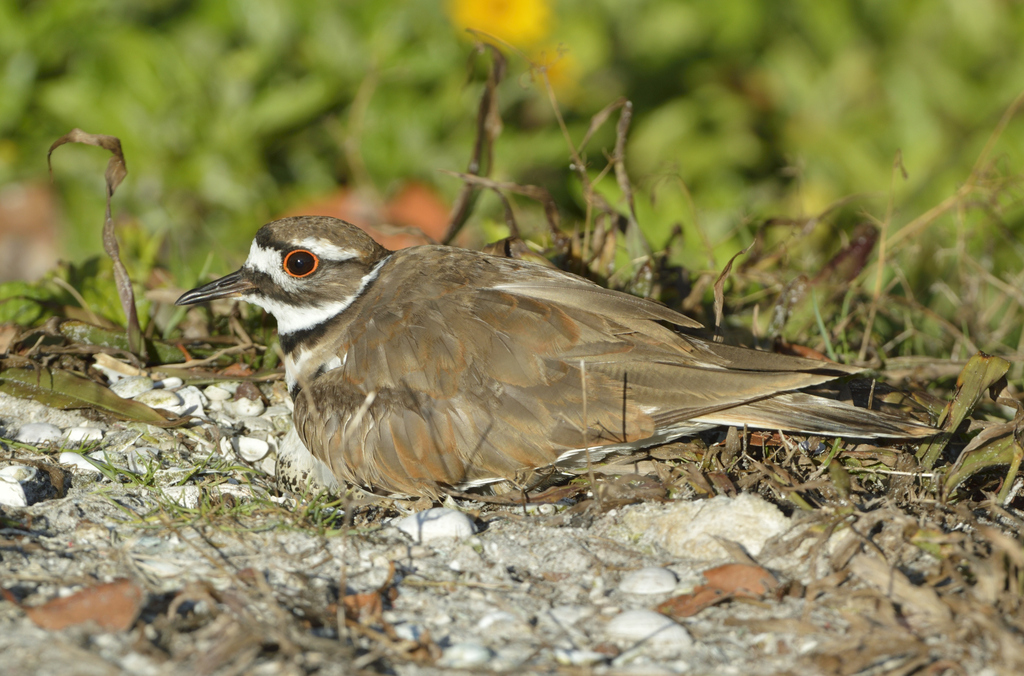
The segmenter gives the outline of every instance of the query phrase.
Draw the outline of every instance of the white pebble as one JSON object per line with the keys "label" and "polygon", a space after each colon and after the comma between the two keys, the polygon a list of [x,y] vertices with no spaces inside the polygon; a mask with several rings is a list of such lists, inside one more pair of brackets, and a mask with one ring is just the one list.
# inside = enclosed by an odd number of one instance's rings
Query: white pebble
{"label": "white pebble", "polygon": [[227,390],[217,385],[210,385],[203,390],[204,395],[211,401],[226,401],[232,398],[233,394]]}
{"label": "white pebble", "polygon": [[163,489],[165,496],[173,500],[180,505],[189,509],[194,509],[198,507],[202,493],[201,489],[197,486],[193,485],[179,486],[167,487]]}
{"label": "white pebble", "polygon": [[78,443],[90,441],[97,441],[103,439],[103,432],[100,428],[79,426],[68,429],[65,433],[65,437],[68,442],[74,443]]}
{"label": "white pebble", "polygon": [[719,559],[727,553],[720,542],[723,538],[739,544],[752,556],[757,557],[768,540],[792,528],[794,522],[776,506],[755,493],[742,493],[734,498],[719,496],[711,499],[642,505],[624,511],[621,522],[628,530],[642,535],[645,540],[662,548],[679,559],[705,561]]}
{"label": "white pebble", "polygon": [[145,376],[129,376],[120,379],[110,385],[111,391],[123,398],[135,398],[145,392],[152,390],[154,386],[153,380]]}
{"label": "white pebble", "polygon": [[135,400],[154,408],[164,409],[172,412],[176,412],[181,408],[183,401],[181,397],[176,393],[165,390],[159,390],[151,389],[136,396]]}
{"label": "white pebble", "polygon": [[580,621],[592,617],[596,612],[595,607],[588,605],[557,605],[552,607],[548,613],[551,619],[559,626],[574,626]]}
{"label": "white pebble", "polygon": [[292,410],[288,407],[280,404],[270,406],[266,409],[265,414],[268,417],[275,418],[282,417],[286,417],[290,423]]}
{"label": "white pebble", "polygon": [[508,625],[520,622],[513,614],[506,611],[499,611],[493,611],[487,614],[480,619],[477,625],[480,630],[485,630],[495,625]]}
{"label": "white pebble", "polygon": [[14,440],[28,444],[38,444],[59,441],[63,436],[60,429],[54,425],[47,423],[28,423],[20,427]]}
{"label": "white pebble", "polygon": [[236,485],[225,483],[217,486],[216,489],[221,495],[231,495],[237,498],[246,500],[250,500],[254,497],[251,487],[243,485]]}
{"label": "white pebble", "polygon": [[423,634],[423,629],[419,625],[403,622],[393,626],[396,635],[399,639],[409,641],[419,641]]}
{"label": "white pebble", "polygon": [[254,399],[242,398],[234,401],[225,403],[224,408],[227,413],[236,417],[253,417],[260,416],[265,410],[265,406],[261,399]]}
{"label": "white pebble", "polygon": [[472,518],[460,511],[444,508],[433,508],[396,520],[392,525],[411,536],[415,542],[419,543],[441,539],[461,539],[471,536],[477,532],[476,526]]}
{"label": "white pebble", "polygon": [[649,610],[630,610],[618,614],[607,623],[605,631],[610,639],[632,643],[642,642],[659,646],[686,647],[692,645],[692,638],[686,629],[665,615]]}
{"label": "white pebble", "polygon": [[273,431],[274,427],[272,423],[263,417],[246,416],[238,418],[238,422],[250,432],[259,431]]}
{"label": "white pebble", "polygon": [[182,378],[173,376],[166,378],[154,382],[154,387],[161,389],[174,389],[180,387],[184,384]]}
{"label": "white pebble", "polygon": [[273,457],[266,457],[259,465],[259,469],[269,476],[276,476],[277,460]]}
{"label": "white pebble", "polygon": [[178,396],[183,400],[182,409],[174,412],[180,415],[190,415],[200,417],[205,416],[204,407],[210,403],[208,401],[199,389],[194,386],[188,386],[177,391]]}
{"label": "white pebble", "polygon": [[63,465],[69,465],[73,467],[77,470],[94,473],[100,473],[99,469],[82,455],[74,452],[66,451],[60,454],[58,458],[58,462]]}
{"label": "white pebble", "polygon": [[31,502],[29,494],[32,490],[26,490],[28,484],[33,483],[37,478],[39,473],[35,467],[19,465],[12,465],[0,469],[0,505],[18,507],[28,506]]}
{"label": "white pebble", "polygon": [[248,462],[257,462],[266,456],[269,451],[269,444],[265,441],[252,437],[237,437],[232,440],[232,445],[237,454],[244,460]]}
{"label": "white pebble", "polygon": [[18,465],[10,465],[0,469],[0,478],[8,481],[23,482],[33,481],[38,475],[38,469],[32,466]]}
{"label": "white pebble", "polygon": [[157,577],[164,578],[178,578],[182,573],[182,567],[171,562],[154,557],[141,557],[135,556],[133,558],[136,564],[148,572]]}
{"label": "white pebble", "polygon": [[657,567],[648,567],[631,572],[624,577],[619,585],[619,589],[624,592],[634,594],[661,594],[670,592],[675,589],[677,582],[675,574],[665,568]]}
{"label": "white pebble", "polygon": [[23,486],[17,481],[11,481],[0,476],[0,505],[12,507],[24,507],[28,505],[28,500]]}
{"label": "white pebble", "polygon": [[595,651],[583,649],[566,649],[558,648],[553,651],[555,659],[559,664],[566,666],[592,666],[603,663],[608,659],[608,655]]}
{"label": "white pebble", "polygon": [[438,663],[439,666],[454,669],[465,669],[477,667],[487,663],[492,657],[491,651],[483,645],[473,642],[463,642],[454,644],[445,649]]}

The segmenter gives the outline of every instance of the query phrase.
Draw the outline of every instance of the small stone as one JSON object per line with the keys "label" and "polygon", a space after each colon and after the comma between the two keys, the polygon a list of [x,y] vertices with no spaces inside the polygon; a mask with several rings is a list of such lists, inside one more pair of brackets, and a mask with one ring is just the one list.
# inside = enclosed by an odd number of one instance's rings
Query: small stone
{"label": "small stone", "polygon": [[652,645],[681,648],[690,646],[693,641],[689,633],[685,628],[666,616],[650,610],[630,610],[618,614],[607,623],[605,632],[609,638],[626,643],[638,643],[642,641]]}
{"label": "small stone", "polygon": [[2,474],[2,470],[0,470],[0,505],[14,507],[24,507],[29,505],[28,500],[24,488],[18,480],[10,479]]}
{"label": "small stone", "polygon": [[282,417],[287,418],[290,422],[292,411],[289,407],[281,404],[277,404],[267,408],[264,413],[266,417],[275,418]]}
{"label": "small stone", "polygon": [[596,614],[596,610],[593,606],[585,605],[557,605],[552,607],[548,614],[558,626],[574,626],[580,621],[592,617]]}
{"label": "small stone", "polygon": [[93,473],[99,473],[100,469],[98,468],[81,454],[69,451],[63,451],[58,458],[58,462],[63,465],[68,465],[77,470]]}
{"label": "small stone", "polygon": [[199,505],[202,492],[198,486],[192,485],[186,485],[184,486],[177,486],[167,487],[163,489],[165,496],[173,500],[180,505],[189,509],[196,509]]}
{"label": "small stone", "polygon": [[176,578],[181,576],[182,572],[182,567],[171,562],[154,557],[133,557],[136,564],[154,576],[162,578]]}
{"label": "small stone", "polygon": [[63,437],[61,430],[54,425],[47,423],[28,423],[20,427],[14,440],[28,444],[39,444],[59,441]]}
{"label": "small stone", "polygon": [[154,382],[154,387],[160,389],[173,389],[181,387],[184,383],[181,377],[171,377],[165,378]]}
{"label": "small stone", "polygon": [[261,415],[265,410],[265,406],[261,399],[254,399],[242,398],[229,402],[225,402],[224,407],[225,412],[236,417],[256,417]]}
{"label": "small stone", "polygon": [[221,401],[221,402],[229,400],[233,397],[233,394],[227,390],[217,385],[210,385],[203,390],[204,395],[212,402],[215,401]]}
{"label": "small stone", "polygon": [[248,432],[270,432],[274,430],[272,422],[263,417],[250,416],[238,417],[238,421]]}
{"label": "small stone", "polygon": [[674,573],[664,568],[658,567],[648,567],[631,572],[624,577],[619,585],[619,589],[624,592],[634,594],[660,594],[672,592],[675,588],[678,581]]}
{"label": "small stone", "polygon": [[173,412],[177,412],[184,403],[181,397],[176,393],[165,390],[160,390],[150,389],[135,397],[135,400],[154,408],[164,409]]}
{"label": "small stone", "polygon": [[725,539],[738,543],[755,558],[769,539],[790,529],[793,522],[777,507],[756,494],[743,493],[733,498],[723,496],[702,500],[673,502],[663,505],[641,505],[629,508],[621,518],[622,525],[682,560],[714,561],[727,556],[727,552],[718,540]]}
{"label": "small stone", "polygon": [[78,426],[70,428],[65,432],[65,440],[71,443],[79,443],[91,441],[97,441],[103,439],[103,430],[93,427]]}
{"label": "small stone", "polygon": [[10,465],[0,468],[0,478],[10,481],[21,482],[32,481],[38,474],[38,469],[32,466],[18,465]]}
{"label": "small stone", "polygon": [[473,642],[461,642],[452,645],[445,649],[438,663],[439,666],[454,669],[467,669],[481,666],[487,663],[492,657],[492,652],[481,644]]}
{"label": "small stone", "polygon": [[606,662],[609,656],[603,653],[591,650],[569,649],[562,649],[560,648],[553,651],[555,659],[559,664],[566,666],[592,666]]}
{"label": "small stone", "polygon": [[257,462],[266,456],[269,451],[269,444],[265,441],[252,437],[237,437],[232,440],[232,445],[236,453],[244,460],[251,463]]}
{"label": "small stone", "polygon": [[511,612],[498,610],[490,612],[480,619],[477,625],[479,629],[486,630],[495,625],[507,625],[519,623],[519,620]]}
{"label": "small stone", "polygon": [[224,483],[217,486],[216,489],[221,495],[229,495],[242,500],[250,500],[254,497],[252,488],[249,486]]}
{"label": "small stone", "polygon": [[133,399],[144,392],[148,392],[153,389],[153,379],[145,376],[129,376],[126,378],[122,378],[115,383],[111,384],[110,391],[123,399]]}
{"label": "small stone", "polygon": [[177,395],[182,399],[182,405],[180,410],[174,412],[180,415],[188,415],[200,417],[205,417],[204,407],[210,403],[208,401],[200,390],[194,386],[188,386],[177,391]]}
{"label": "small stone", "polygon": [[40,471],[35,467],[23,465],[10,465],[0,469],[0,505],[19,507],[28,506],[49,498],[54,492],[48,474]]}
{"label": "small stone", "polygon": [[419,543],[442,539],[463,539],[477,533],[476,526],[472,518],[460,511],[444,508],[432,508],[397,520],[391,524],[409,535],[415,542]]}
{"label": "small stone", "polygon": [[423,628],[415,624],[403,622],[395,625],[394,626],[395,633],[399,639],[409,641],[419,641],[424,633]]}

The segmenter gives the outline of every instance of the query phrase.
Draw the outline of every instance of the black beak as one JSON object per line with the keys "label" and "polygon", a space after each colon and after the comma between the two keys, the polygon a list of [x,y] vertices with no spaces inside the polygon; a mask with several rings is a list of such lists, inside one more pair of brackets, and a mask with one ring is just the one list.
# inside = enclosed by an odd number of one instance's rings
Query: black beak
{"label": "black beak", "polygon": [[201,303],[224,298],[236,298],[255,288],[253,284],[242,277],[241,269],[203,286],[191,290],[185,293],[174,303],[180,306]]}

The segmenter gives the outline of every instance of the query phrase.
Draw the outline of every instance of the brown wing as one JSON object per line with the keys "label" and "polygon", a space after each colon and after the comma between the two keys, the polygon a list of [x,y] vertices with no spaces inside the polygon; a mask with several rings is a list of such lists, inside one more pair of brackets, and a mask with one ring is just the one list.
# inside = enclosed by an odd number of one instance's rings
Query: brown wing
{"label": "brown wing", "polygon": [[[390,283],[376,284],[345,314],[351,318],[336,353],[346,355],[344,365],[315,379],[296,401],[295,417],[305,444],[343,478],[364,486],[406,493],[436,493],[438,487],[505,479],[529,483],[529,473],[552,464],[564,453],[588,445],[600,446],[640,441],[668,429],[680,429],[683,422],[830,380],[857,369],[731,347],[676,334],[657,321],[693,327],[696,323],[660,305],[600,288],[582,279],[522,262],[433,247],[417,249],[415,266],[399,251],[381,272]],[[487,279],[493,284],[485,290],[469,286],[469,279]],[[416,289],[403,297],[397,289]],[[316,406],[329,398],[331,407]]]}

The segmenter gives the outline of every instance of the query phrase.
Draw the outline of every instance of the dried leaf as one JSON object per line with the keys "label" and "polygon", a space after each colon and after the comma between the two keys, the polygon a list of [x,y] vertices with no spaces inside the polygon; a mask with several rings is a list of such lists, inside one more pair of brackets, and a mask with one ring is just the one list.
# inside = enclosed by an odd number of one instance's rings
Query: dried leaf
{"label": "dried leaf", "polygon": [[253,369],[248,365],[242,362],[236,362],[217,372],[219,375],[232,378],[237,377],[246,377],[252,375]]}
{"label": "dried leaf", "polygon": [[717,342],[723,342],[723,337],[721,334],[721,324],[724,307],[724,283],[726,279],[731,271],[734,261],[740,256],[745,254],[750,250],[754,243],[752,242],[747,247],[733,255],[727,263],[714,284],[714,302],[715,322],[714,327],[715,331],[714,340]]}
{"label": "dried leaf", "polygon": [[[828,284],[844,286],[856,278],[864,268],[877,241],[879,233],[878,229],[873,225],[868,223],[861,223],[852,233],[850,243],[834,256],[819,272],[811,281],[811,285]],[[832,289],[827,289],[826,296],[831,295]]]}
{"label": "dried leaf", "polygon": [[22,607],[29,618],[38,626],[44,629],[58,630],[92,621],[105,630],[113,632],[127,630],[133,625],[143,605],[145,597],[144,591],[133,582],[127,579],[118,579],[113,582],[84,589],[68,597],[55,599],[41,606],[35,607]]}
{"label": "dried leaf", "polygon": [[674,597],[657,606],[657,611],[675,619],[694,616],[701,611],[718,603],[728,600],[732,596],[721,590],[702,586],[697,588],[699,591]]}
{"label": "dried leaf", "polygon": [[112,155],[108,163],[105,174],[106,186],[106,211],[102,238],[105,251],[112,261],[116,285],[127,322],[127,335],[131,351],[146,360],[146,347],[138,320],[133,289],[126,269],[120,258],[119,246],[114,231],[114,225],[111,214],[111,198],[127,174],[126,165],[119,138],[112,136],[86,133],[76,128],[53,143],[48,151],[47,160],[52,177],[51,157],[54,150],[67,143],[79,143],[101,147],[109,151]]}
{"label": "dried leaf", "polygon": [[733,598],[758,598],[774,590],[778,585],[777,579],[767,570],[757,565],[737,563],[721,565],[703,572],[708,584],[696,587],[693,593],[673,597],[658,606],[657,611],[674,618],[690,617],[711,606]]}
{"label": "dried leaf", "polygon": [[7,354],[20,332],[20,328],[14,325],[9,324],[0,325],[0,355]]}
{"label": "dried leaf", "polygon": [[343,599],[346,617],[365,625],[379,624],[383,610],[383,601],[380,591],[346,595]]}
{"label": "dried leaf", "polygon": [[772,573],[760,566],[745,564],[731,563],[704,571],[704,576],[707,581],[707,585],[738,596],[759,597],[773,590],[778,586],[778,582]]}

